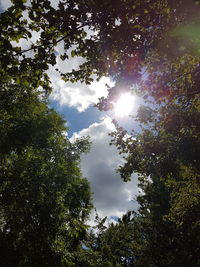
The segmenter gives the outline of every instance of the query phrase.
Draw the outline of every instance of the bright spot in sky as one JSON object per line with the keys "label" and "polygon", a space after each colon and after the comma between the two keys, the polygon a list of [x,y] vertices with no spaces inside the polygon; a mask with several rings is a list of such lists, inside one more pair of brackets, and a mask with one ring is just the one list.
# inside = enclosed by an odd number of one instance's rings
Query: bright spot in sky
{"label": "bright spot in sky", "polygon": [[119,117],[122,117],[130,115],[133,109],[135,102],[135,97],[129,93],[125,93],[123,94],[122,94],[114,106],[115,115]]}

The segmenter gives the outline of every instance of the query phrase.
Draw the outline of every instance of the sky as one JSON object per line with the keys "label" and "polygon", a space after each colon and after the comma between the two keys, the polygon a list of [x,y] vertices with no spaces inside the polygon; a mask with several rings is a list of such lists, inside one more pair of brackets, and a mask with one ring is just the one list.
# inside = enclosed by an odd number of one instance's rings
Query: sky
{"label": "sky", "polygon": [[[115,129],[111,118],[117,118],[120,125],[129,130],[136,126],[128,116],[122,117],[116,117],[113,111],[107,112],[101,112],[93,105],[98,102],[98,98],[107,95],[107,89],[106,84],[113,85],[108,77],[102,77],[99,82],[93,82],[90,86],[80,83],[72,84],[64,82],[59,76],[55,69],[58,68],[62,71],[69,71],[72,69],[77,69],[79,65],[84,62],[82,58],[75,57],[69,60],[67,64],[60,60],[57,60],[57,64],[49,69],[48,73],[52,83],[53,91],[49,100],[49,105],[62,115],[67,122],[66,125],[69,127],[68,136],[72,141],[76,138],[83,136],[90,136],[92,143],[90,152],[81,156],[81,168],[83,175],[90,181],[93,200],[93,203],[97,210],[99,216],[103,217],[107,216],[109,219],[122,216],[126,211],[137,209],[137,203],[135,199],[138,193],[137,180],[137,176],[133,173],[133,178],[131,182],[123,182],[116,170],[123,161],[122,156],[118,154],[117,147],[109,145],[110,141],[110,137],[108,133]],[[0,0],[0,9],[3,10],[7,9],[11,3],[9,0]],[[20,44],[25,49],[30,45],[29,41],[21,41]],[[56,49],[58,54],[64,50],[61,42]],[[37,40],[39,33],[33,33],[32,41]],[[52,4],[55,8],[58,1],[52,0]],[[137,100],[136,98],[133,113],[137,107]]]}

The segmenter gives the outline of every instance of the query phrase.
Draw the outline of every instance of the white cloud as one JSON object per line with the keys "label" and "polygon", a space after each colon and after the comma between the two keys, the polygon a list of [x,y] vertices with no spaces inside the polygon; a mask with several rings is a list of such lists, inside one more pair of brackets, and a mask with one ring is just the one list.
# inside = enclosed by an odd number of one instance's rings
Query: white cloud
{"label": "white cloud", "polygon": [[88,108],[91,105],[97,103],[99,98],[103,96],[107,96],[108,93],[106,84],[112,85],[112,83],[108,77],[102,77],[99,82],[95,81],[90,84],[92,85],[87,85],[83,83],[79,82],[73,84],[69,82],[64,82],[60,77],[59,72],[58,74],[55,70],[56,67],[62,71],[67,72],[73,69],[77,69],[83,62],[83,58],[74,58],[64,62],[58,61],[55,67],[50,67],[48,73],[52,83],[53,89],[51,96],[52,100],[56,100],[61,104],[59,105],[64,105],[77,108],[79,112],[81,112]]}
{"label": "white cloud", "polygon": [[11,6],[12,5],[11,0],[0,0],[0,9],[5,10]]}
{"label": "white cloud", "polygon": [[109,146],[110,138],[108,134],[113,128],[114,126],[111,122],[111,118],[104,118],[101,123],[96,123],[92,124],[89,128],[83,130],[73,135],[72,140],[77,137],[89,135],[91,138],[92,144],[91,151],[87,154],[82,156],[81,164],[81,168],[84,176],[87,177],[91,184],[91,189],[93,193],[93,201],[94,205],[97,209],[98,214],[102,217],[107,216],[109,219],[112,216],[120,216],[128,210],[132,210],[137,208],[137,204],[134,200],[135,196],[138,192],[137,181],[136,175],[134,175],[133,180],[130,182],[125,183],[116,172],[118,166],[123,163],[123,158],[119,155],[115,146]]}
{"label": "white cloud", "polygon": [[58,8],[59,0],[51,0],[50,3],[51,1],[51,6],[56,9]]}

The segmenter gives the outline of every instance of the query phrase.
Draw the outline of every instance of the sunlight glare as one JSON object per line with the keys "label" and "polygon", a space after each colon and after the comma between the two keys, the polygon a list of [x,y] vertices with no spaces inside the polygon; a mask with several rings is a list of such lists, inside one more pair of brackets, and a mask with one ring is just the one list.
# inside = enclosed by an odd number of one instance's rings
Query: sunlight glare
{"label": "sunlight glare", "polygon": [[125,93],[123,94],[122,94],[114,106],[115,115],[119,117],[122,117],[130,115],[133,109],[135,100],[135,97],[129,93]]}

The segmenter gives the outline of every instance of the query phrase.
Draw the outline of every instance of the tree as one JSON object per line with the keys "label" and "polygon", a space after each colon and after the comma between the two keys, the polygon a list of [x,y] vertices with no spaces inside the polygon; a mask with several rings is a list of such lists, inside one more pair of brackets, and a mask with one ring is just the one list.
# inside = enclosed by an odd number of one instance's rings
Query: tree
{"label": "tree", "polygon": [[[50,65],[55,65],[57,56],[66,61],[69,57],[79,56],[83,57],[85,61],[78,70],[73,70],[69,73],[60,73],[64,80],[79,81],[90,83],[96,74],[97,79],[104,75],[109,75],[116,81],[124,86],[130,85],[133,81],[137,82],[141,77],[141,71],[144,66],[144,61],[153,47],[157,46],[157,40],[163,40],[163,31],[169,30],[179,24],[181,16],[178,21],[175,12],[182,2],[181,0],[177,1],[173,4],[167,0],[135,1],[134,6],[131,0],[124,1],[120,0],[116,1],[109,0],[99,1],[60,1],[57,9],[53,8],[50,1],[46,0],[43,1],[31,0],[29,4],[24,1],[17,1],[13,0],[13,5],[6,11],[2,13],[0,18],[1,30],[1,38],[0,42],[1,56],[1,75],[9,75],[18,82],[31,83],[34,87],[43,86],[48,92],[49,88],[49,81],[46,71]],[[25,50],[21,45],[21,41],[30,39],[34,33],[38,33],[39,37],[37,42],[30,43],[30,46]],[[64,52],[60,55],[56,50],[58,43],[63,43],[64,47]],[[14,45],[13,41],[18,42]]]}
{"label": "tree", "polygon": [[[100,219],[97,214],[95,221],[96,225],[89,233],[85,242],[85,249],[79,253],[79,260],[77,266],[87,267],[91,267],[95,266],[99,267],[124,266],[132,266],[135,262],[137,257],[137,253],[134,244],[138,245],[136,238],[138,242],[135,229],[136,225],[132,223],[133,219],[130,212],[121,219],[117,224],[109,223],[108,224],[107,217]],[[132,242],[134,238],[136,241]],[[109,226],[105,226],[106,223]],[[95,228],[95,232],[93,231]]]}
{"label": "tree", "polygon": [[105,219],[101,221],[97,226],[99,231],[97,235],[95,244],[93,249],[97,251],[101,256],[101,266],[111,267],[112,266],[135,266],[140,252],[140,248],[139,247],[141,235],[138,235],[138,226],[137,217],[133,212],[129,212],[123,216],[121,220],[120,218],[116,224],[112,223],[107,227],[104,227]]}
{"label": "tree", "polygon": [[74,266],[74,254],[81,246],[81,241],[85,236],[87,227],[85,222],[92,206],[88,181],[82,177],[79,166],[80,154],[88,149],[88,140],[81,139],[72,145],[66,136],[65,121],[53,110],[48,107],[45,99],[41,100],[42,96],[30,86],[17,85],[11,81],[5,81],[0,87],[0,111],[1,117],[0,130],[1,136],[0,177],[1,181],[0,192],[0,250],[1,266]]}
{"label": "tree", "polygon": [[[149,108],[141,107],[138,113],[138,119],[145,127],[140,134],[136,133],[125,139],[125,131],[119,127],[117,131],[113,133],[115,144],[119,147],[121,152],[128,154],[125,165],[120,168],[120,172],[123,178],[127,179],[132,172],[137,172],[139,176],[140,184],[143,194],[137,198],[140,205],[138,213],[140,220],[140,233],[145,236],[143,243],[142,254],[136,265],[137,266],[171,266],[199,266],[199,223],[200,219],[198,211],[200,206],[199,191],[199,129],[199,97],[195,95],[190,101],[186,101],[186,97],[181,96],[178,104],[177,100],[160,107],[157,105],[157,112]],[[140,265],[141,259],[143,263]]]}
{"label": "tree", "polygon": [[[64,80],[79,81],[90,83],[96,74],[97,79],[104,75],[110,75],[116,82],[116,87],[111,91],[108,99],[114,97],[119,89],[118,87],[123,85],[126,91],[133,83],[141,82],[142,71],[147,68],[149,73],[160,76],[150,68],[156,68],[155,64],[158,57],[162,55],[162,60],[157,68],[164,67],[168,60],[173,60],[178,56],[185,55],[184,49],[188,48],[194,52],[198,52],[198,28],[194,26],[194,22],[198,25],[198,9],[195,4],[189,0],[184,1],[180,0],[174,2],[166,0],[153,0],[137,1],[133,4],[131,0],[121,1],[103,0],[100,4],[98,0],[80,1],[60,1],[57,8],[53,8],[50,1],[46,0],[42,1],[32,0],[28,3],[23,0],[12,0],[13,5],[0,15],[1,33],[0,45],[1,53],[1,74],[10,76],[18,82],[31,83],[34,87],[43,86],[48,92],[49,86],[49,81],[46,71],[50,65],[55,65],[57,57],[67,61],[69,57],[82,56],[85,60],[78,70],[73,70],[69,73],[60,73]],[[30,39],[37,32],[38,37],[36,42],[32,41],[27,49],[23,49],[21,41]],[[64,46],[63,52],[59,54],[56,47],[61,42]],[[174,43],[180,44],[180,49],[175,49]],[[189,29],[193,30],[190,35],[184,33]],[[186,22],[190,28],[184,28]],[[160,87],[158,83],[156,88]]]}
{"label": "tree", "polygon": [[[199,266],[199,234],[200,230],[199,225],[200,218],[198,211],[200,206],[199,191],[200,187],[199,182],[199,144],[200,140],[199,123],[200,119],[199,84],[198,74],[199,70],[199,54],[197,50],[199,46],[196,28],[198,24],[196,14],[192,19],[189,15],[193,7],[185,9],[186,5],[182,3],[181,7],[173,10],[178,25],[169,31],[168,27],[163,28],[162,38],[159,45],[153,46],[143,62],[147,72],[147,78],[140,83],[138,93],[143,97],[145,104],[139,109],[135,118],[141,126],[141,132],[132,132],[128,139],[126,131],[116,124],[117,131],[112,134],[114,144],[118,146],[120,152],[126,154],[125,158],[126,162],[119,170],[124,180],[130,179],[130,175],[134,172],[139,173],[140,187],[143,191],[143,195],[137,197],[140,205],[138,215],[141,219],[141,233],[145,236],[142,255],[140,259],[147,260],[143,265],[138,261],[139,266],[195,266]],[[105,101],[111,101],[116,89],[110,90],[110,99],[103,101],[100,106],[104,108]],[[189,27],[193,31],[189,39],[186,33]],[[194,14],[200,13],[198,8]]]}
{"label": "tree", "polygon": [[[123,179],[128,180],[134,171],[139,175],[140,184],[143,194],[137,198],[140,205],[137,217],[140,223],[138,246],[140,250],[139,256],[133,266],[199,266],[200,262],[199,253],[199,235],[200,231],[199,224],[200,219],[198,210],[200,206],[199,192],[199,144],[200,140],[199,125],[200,118],[199,87],[199,39],[198,35],[199,15],[199,9],[190,1],[177,1],[173,3],[169,1],[156,1],[157,5],[162,5],[162,12],[159,18],[159,26],[155,22],[156,18],[155,13],[148,15],[148,24],[144,25],[145,21],[143,14],[138,19],[141,10],[149,12],[149,3],[143,1],[136,1],[136,9],[129,5],[126,0],[125,7],[126,21],[133,29],[135,21],[140,30],[138,39],[134,34],[135,39],[127,41],[127,51],[124,44],[115,49],[113,44],[111,51],[115,51],[119,58],[115,62],[115,70],[111,67],[116,84],[113,88],[110,88],[108,98],[102,98],[98,108],[105,110],[109,109],[114,101],[122,91],[131,90],[140,95],[145,103],[138,111],[135,119],[141,126],[140,132],[128,133],[116,123],[116,132],[112,133],[113,142],[125,156],[126,163],[119,170]],[[106,241],[107,251],[115,251],[110,238]],[[117,232],[118,225],[114,229],[117,231],[112,233],[114,239],[116,234],[121,238],[121,233]],[[132,30],[124,27],[122,22],[122,28],[128,30],[127,36],[131,36]],[[108,235],[113,231],[113,225],[104,234]],[[109,33],[108,38],[114,43],[113,35]],[[133,55],[126,53],[129,48]],[[138,254],[136,247],[132,252]],[[134,244],[134,237],[129,244]],[[133,90],[135,82],[138,86]],[[128,10],[132,10],[131,17]],[[146,77],[141,74],[146,72]],[[140,9],[144,5],[145,9]],[[121,246],[116,247],[120,250]],[[122,265],[119,260],[117,263]]]}

